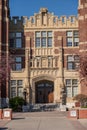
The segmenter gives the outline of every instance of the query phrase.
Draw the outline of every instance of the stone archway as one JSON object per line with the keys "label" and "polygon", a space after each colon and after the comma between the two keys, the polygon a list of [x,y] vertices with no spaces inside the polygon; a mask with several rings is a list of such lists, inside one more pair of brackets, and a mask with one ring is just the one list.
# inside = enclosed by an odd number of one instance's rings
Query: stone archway
{"label": "stone archway", "polygon": [[[55,77],[54,77],[47,75],[41,75],[37,77],[34,77],[32,80],[32,100],[31,98],[33,104],[34,103],[53,103],[54,101],[54,94],[55,86],[54,85],[55,81]],[[37,97],[40,95],[41,95],[43,96],[38,98],[43,98],[43,100],[41,99],[43,101],[39,101]],[[46,95],[45,94],[44,96],[45,90],[47,94],[48,92],[47,97],[46,99]],[[43,84],[42,90],[40,90],[41,88],[41,84]],[[45,86],[47,86],[47,89],[45,89]],[[38,87],[39,84],[40,87]]]}

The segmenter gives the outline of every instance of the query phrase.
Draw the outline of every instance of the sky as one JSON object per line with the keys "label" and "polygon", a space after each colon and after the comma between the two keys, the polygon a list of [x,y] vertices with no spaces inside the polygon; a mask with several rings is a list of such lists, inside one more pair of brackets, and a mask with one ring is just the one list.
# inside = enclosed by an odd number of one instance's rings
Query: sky
{"label": "sky", "polygon": [[52,13],[53,11],[54,15],[60,16],[59,17],[64,15],[68,16],[72,15],[76,15],[77,16],[78,0],[9,0],[10,2],[10,13],[11,11],[10,15],[13,16],[27,16],[29,17],[34,15],[34,13],[38,13],[40,9],[40,8],[44,7],[47,8],[50,13]]}

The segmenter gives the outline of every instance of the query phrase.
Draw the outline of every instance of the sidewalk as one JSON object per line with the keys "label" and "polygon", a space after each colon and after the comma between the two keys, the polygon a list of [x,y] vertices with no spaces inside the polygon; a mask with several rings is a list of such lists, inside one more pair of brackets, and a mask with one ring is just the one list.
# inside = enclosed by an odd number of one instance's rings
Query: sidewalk
{"label": "sidewalk", "polygon": [[0,130],[26,130],[24,129],[29,130],[87,130],[87,119],[78,119],[80,120],[74,119],[69,119],[66,117],[66,113],[64,112],[55,111],[53,112],[40,112],[24,113],[14,113],[13,116],[13,120],[9,121],[4,120],[0,121]]}

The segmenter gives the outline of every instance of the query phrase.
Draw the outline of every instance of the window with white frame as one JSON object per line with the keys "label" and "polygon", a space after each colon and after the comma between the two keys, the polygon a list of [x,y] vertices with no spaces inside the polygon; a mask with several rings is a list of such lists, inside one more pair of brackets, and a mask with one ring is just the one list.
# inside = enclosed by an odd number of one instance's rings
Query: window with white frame
{"label": "window with white frame", "polygon": [[77,95],[78,93],[78,80],[76,79],[66,79],[66,93],[67,97],[73,97]]}
{"label": "window with white frame", "polygon": [[79,32],[77,31],[67,31],[67,46],[69,47],[71,47],[74,46],[72,47],[77,46],[79,45]]}
{"label": "window with white frame", "polygon": [[52,47],[52,31],[46,31],[48,32],[44,31],[41,31],[43,32],[37,31],[39,32],[35,32],[35,45],[37,48],[40,47]]}
{"label": "window with white frame", "polygon": [[20,32],[14,32],[10,33],[9,37],[10,47],[15,48],[22,48],[22,33]]}
{"label": "window with white frame", "polygon": [[10,97],[14,97],[18,96],[23,97],[23,80],[11,80],[10,85],[10,91],[11,89],[10,93]]}
{"label": "window with white frame", "polygon": [[67,69],[69,70],[73,70],[78,69],[79,61],[79,56],[77,55],[68,55],[67,58]]}

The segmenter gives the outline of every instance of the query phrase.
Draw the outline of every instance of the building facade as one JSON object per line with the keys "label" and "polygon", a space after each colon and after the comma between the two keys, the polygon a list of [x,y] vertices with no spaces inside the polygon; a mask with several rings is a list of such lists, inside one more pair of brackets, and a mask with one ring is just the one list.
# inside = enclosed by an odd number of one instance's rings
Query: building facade
{"label": "building facade", "polygon": [[75,105],[75,101],[73,101],[73,97],[78,94],[80,93],[87,94],[86,86],[85,85],[83,89],[83,83],[81,84],[80,80],[78,65],[79,67],[79,55],[82,55],[84,50],[86,54],[86,48],[85,50],[87,39],[87,31],[86,27],[87,23],[87,0],[79,0],[78,15],[79,13],[78,17],[74,16],[71,16],[67,18],[66,16],[61,16],[60,18],[52,13],[49,12],[47,8],[41,8],[39,12],[28,18],[24,16],[20,18],[18,17],[14,17],[10,18],[9,25],[9,52],[12,57],[13,55],[14,63],[12,66],[10,75],[9,92],[9,97],[11,98],[17,96],[25,97],[24,96],[24,92],[26,95],[26,99],[28,103],[34,103],[32,104],[43,103],[60,103],[65,104],[69,107],[71,107]]}
{"label": "building facade", "polygon": [[44,8],[41,8],[39,12],[39,13],[34,14],[29,20],[27,17],[23,17],[20,19],[17,17],[13,17],[10,21],[10,50],[14,48],[15,50],[15,62],[16,62],[11,73],[10,95],[11,97],[18,96],[23,96],[23,92],[24,88],[26,88],[27,94],[27,99],[32,103],[51,103],[64,102],[68,103],[72,105],[73,104],[72,97],[79,93],[80,93],[80,88],[78,82],[79,82],[79,78],[76,63],[78,64],[79,56],[78,58],[79,48],[79,43],[78,24],[78,20],[75,16],[71,16],[67,19],[65,15],[59,18],[52,13],[48,13],[48,9]]}

